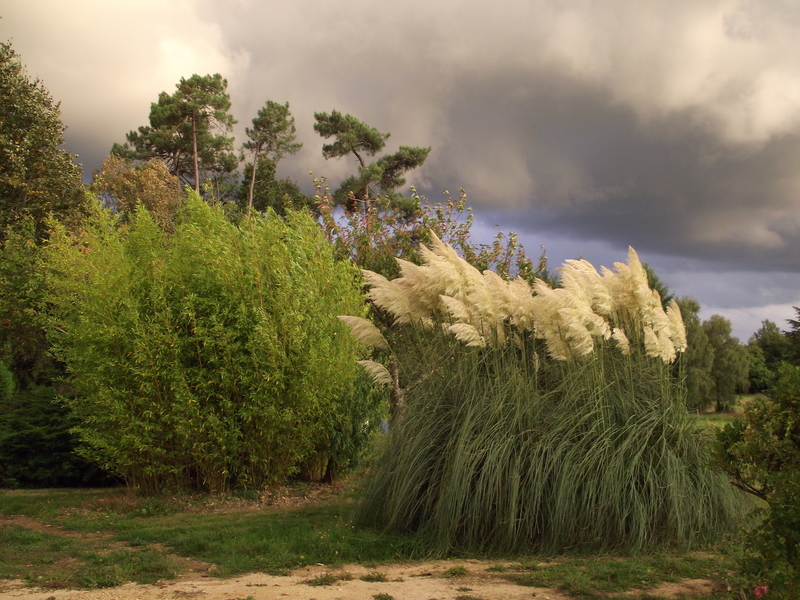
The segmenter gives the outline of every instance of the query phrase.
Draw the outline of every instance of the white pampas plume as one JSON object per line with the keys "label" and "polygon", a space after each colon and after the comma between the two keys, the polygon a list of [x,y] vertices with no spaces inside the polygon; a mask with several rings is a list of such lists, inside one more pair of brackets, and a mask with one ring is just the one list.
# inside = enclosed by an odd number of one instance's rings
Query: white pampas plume
{"label": "white pampas plume", "polygon": [[434,311],[438,309],[439,295],[443,287],[438,282],[433,280],[431,270],[402,259],[398,258],[396,260],[400,268],[401,277],[393,281],[404,293],[409,302],[410,309],[421,316],[428,316]]}
{"label": "white pampas plume", "polygon": [[495,310],[498,319],[504,320],[510,317],[513,311],[513,307],[515,302],[515,296],[511,289],[511,284],[493,271],[487,269],[483,273],[484,286],[494,300]]}
{"label": "white pampas plume", "polygon": [[368,360],[358,360],[358,364],[368,372],[372,376],[375,383],[381,385],[391,385],[393,382],[391,374],[386,367],[379,363]]}
{"label": "white pampas plume", "polygon": [[472,317],[470,309],[468,305],[460,300],[446,295],[440,295],[440,301],[448,313],[458,322],[470,322]]}
{"label": "white pampas plume", "polygon": [[677,352],[684,352],[687,347],[686,331],[678,303],[673,298],[667,310],[667,315],[671,327],[670,338],[674,344],[675,348]]}
{"label": "white pampas plume", "polygon": [[513,299],[511,310],[511,323],[523,331],[533,331],[535,326],[534,318],[535,318],[534,312],[533,293],[527,281],[520,277],[517,277],[508,284],[508,289]]}
{"label": "white pampas plume", "polygon": [[409,323],[412,319],[412,310],[408,298],[402,289],[394,281],[390,281],[381,275],[377,273],[367,270],[362,270],[365,281],[370,287],[368,298],[377,306],[385,310],[390,314],[394,316],[397,323]]}
{"label": "white pampas plume", "polygon": [[618,328],[614,328],[611,338],[615,341],[618,348],[619,348],[623,355],[630,355],[630,343],[627,337],[622,329]]}
{"label": "white pampas plume", "polygon": [[570,292],[576,300],[590,305],[593,311],[605,317],[611,314],[613,307],[611,293],[606,283],[594,267],[587,260],[566,260],[564,265],[558,269],[561,274],[562,287]]}
{"label": "white pampas plume", "polygon": [[648,356],[661,358],[662,352],[662,345],[656,334],[651,326],[645,326],[643,330],[644,332],[644,342],[646,353]]}
{"label": "white pampas plume", "polygon": [[453,333],[458,340],[470,347],[486,347],[486,340],[475,327],[467,323],[457,323],[448,327],[449,331]]}
{"label": "white pampas plume", "polygon": [[336,317],[347,324],[350,329],[351,334],[359,341],[364,344],[382,350],[389,350],[389,344],[374,324],[370,321],[366,319],[354,316],[345,315]]}

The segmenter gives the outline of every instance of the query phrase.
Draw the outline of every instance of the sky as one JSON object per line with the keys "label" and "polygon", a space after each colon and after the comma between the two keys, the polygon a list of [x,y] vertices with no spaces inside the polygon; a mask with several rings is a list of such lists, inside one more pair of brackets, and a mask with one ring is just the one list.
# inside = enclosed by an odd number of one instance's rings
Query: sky
{"label": "sky", "polygon": [[31,76],[40,79],[61,107],[66,149],[78,155],[88,177],[128,131],[147,124],[150,105],[163,90],[171,94],[180,78],[219,72],[227,79],[239,145],[245,128],[265,101],[289,102],[303,149],[279,163],[279,177],[290,177],[310,192],[310,171],[334,185],[357,169],[354,159],[325,160],[320,153],[323,141],[313,130],[314,113],[337,109],[390,134],[386,151],[405,145],[432,147],[428,161],[407,180],[433,202],[464,189],[476,216],[475,239],[488,242],[496,228],[516,231],[533,257],[543,245],[553,268],[569,258],[585,258],[598,267],[625,261],[631,245],[677,296],[691,295],[701,303],[703,319],[718,313],[732,321],[734,334],[744,343],[766,318],[785,328],[800,302],[800,3],[796,0],[471,0],[406,0],[400,4],[370,0],[55,0],[4,0],[0,12],[0,40],[11,41]]}

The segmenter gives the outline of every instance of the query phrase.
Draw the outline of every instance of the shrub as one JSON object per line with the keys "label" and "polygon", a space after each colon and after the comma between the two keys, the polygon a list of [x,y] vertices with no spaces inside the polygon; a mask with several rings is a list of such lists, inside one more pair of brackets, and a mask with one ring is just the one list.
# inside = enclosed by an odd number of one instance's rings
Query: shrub
{"label": "shrub", "polygon": [[4,487],[51,487],[101,485],[108,485],[115,482],[108,475],[75,453],[76,437],[69,430],[78,423],[66,407],[59,403],[54,388],[41,386],[24,390],[16,394],[11,394],[0,400],[0,484]]}
{"label": "shrub", "polygon": [[756,510],[756,525],[746,533],[747,546],[757,554],[746,557],[743,562],[743,572],[760,584],[768,584],[769,598],[800,598],[800,367],[784,364],[779,368],[778,377],[767,398],[759,396],[745,406],[743,418],[728,425],[718,433],[717,464],[730,475],[732,484],[763,500],[767,506]]}
{"label": "shrub", "polygon": [[306,213],[289,214],[284,221],[270,214],[232,225],[219,207],[210,207],[193,195],[171,237],[158,228],[146,210],[140,209],[126,226],[118,228],[115,216],[98,208],[85,232],[75,237],[56,226],[47,252],[53,320],[51,339],[55,354],[66,363],[76,395],[65,400],[81,423],[75,429],[86,446],[82,453],[143,491],[200,486],[216,492],[233,487],[252,489],[280,482],[314,456],[333,454],[338,466],[360,450],[351,430],[363,427],[376,403],[361,405],[365,400],[354,387],[356,347],[335,315],[345,311],[364,312],[357,273],[351,265],[335,260],[316,223]]}
{"label": "shrub", "polygon": [[532,280],[534,276],[548,279],[545,254],[541,254],[536,265],[529,258],[515,233],[504,234],[499,231],[491,244],[476,244],[469,238],[475,216],[467,205],[466,193],[462,190],[458,202],[449,197],[445,203],[430,203],[414,191],[401,208],[384,197],[365,203],[364,209],[336,211],[336,204],[323,179],[315,179],[316,191],[314,199],[319,208],[321,224],[338,257],[349,259],[363,269],[368,269],[391,279],[399,274],[398,258],[420,264],[420,245],[430,243],[433,235],[456,248],[469,263],[480,269],[492,268],[498,273],[505,276],[512,272]]}
{"label": "shrub", "polygon": [[[391,280],[366,271],[371,301],[394,317],[394,324],[382,332],[360,319],[348,319],[352,331],[381,350],[374,361],[364,363],[381,381],[402,381],[385,454],[371,472],[357,519],[362,524],[423,533],[442,551],[452,549],[561,551],[623,549],[635,551],[674,541],[686,545],[731,527],[735,496],[721,478],[707,468],[705,444],[686,411],[685,391],[669,367],[685,346],[685,331],[675,302],[665,313],[658,295],[649,289],[645,272],[632,249],[627,263],[599,275],[587,261],[569,261],[561,270],[563,288],[555,289],[538,279],[532,288],[521,277],[509,282],[491,271],[479,272],[434,236],[432,250],[422,249],[424,266],[399,261],[402,278]],[[398,376],[380,363],[397,359]]]}

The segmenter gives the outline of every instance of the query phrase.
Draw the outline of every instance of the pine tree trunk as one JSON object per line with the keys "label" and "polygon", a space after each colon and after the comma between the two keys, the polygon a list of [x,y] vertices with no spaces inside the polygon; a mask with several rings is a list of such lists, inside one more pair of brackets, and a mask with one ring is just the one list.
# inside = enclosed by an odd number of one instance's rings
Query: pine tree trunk
{"label": "pine tree trunk", "polygon": [[193,152],[194,169],[195,181],[195,190],[199,195],[199,166],[197,144],[196,115],[192,115],[192,130]]}
{"label": "pine tree trunk", "polygon": [[249,219],[251,212],[254,192],[254,188],[259,151],[259,148],[256,148],[254,156],[249,190],[247,204],[247,210],[246,214]]}

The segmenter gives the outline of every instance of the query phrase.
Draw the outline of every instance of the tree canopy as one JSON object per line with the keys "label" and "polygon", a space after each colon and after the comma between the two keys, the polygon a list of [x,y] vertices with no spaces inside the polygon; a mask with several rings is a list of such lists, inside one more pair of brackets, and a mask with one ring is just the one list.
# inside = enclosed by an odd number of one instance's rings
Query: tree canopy
{"label": "tree canopy", "polygon": [[350,115],[334,110],[330,113],[315,113],[315,122],[314,129],[325,139],[333,138],[334,142],[323,145],[323,156],[327,159],[344,157],[352,154],[359,163],[358,173],[344,180],[334,195],[337,204],[347,204],[350,209],[354,208],[351,198],[370,200],[382,195],[395,204],[402,203],[404,199],[395,191],[406,182],[403,174],[422,165],[430,152],[431,148],[402,146],[393,154],[384,155],[377,160],[368,164],[365,160],[364,156],[374,156],[383,149],[390,134],[381,132]]}
{"label": "tree canopy", "polygon": [[126,136],[127,141],[124,145],[114,144],[111,153],[120,157],[142,161],[158,158],[164,161],[172,174],[178,176],[183,182],[192,184],[198,193],[203,178],[214,179],[233,172],[239,164],[233,150],[234,138],[228,135],[237,121],[228,112],[231,104],[226,81],[220,74],[201,76],[195,74],[188,79],[182,78],[176,86],[176,91],[171,95],[161,91],[157,102],[151,104],[148,126],[140,126],[137,131],[130,131]]}
{"label": "tree canopy", "polygon": [[688,408],[694,410],[705,409],[708,405],[713,392],[715,383],[711,375],[714,359],[714,350],[704,329],[699,316],[700,308],[699,302],[691,296],[677,299],[686,330],[687,348],[681,359],[684,371]]}
{"label": "tree canopy", "polygon": [[714,353],[711,376],[714,381],[714,389],[711,396],[716,405],[716,410],[720,412],[731,407],[735,400],[736,391],[747,389],[750,364],[749,356],[745,348],[740,344],[738,339],[731,335],[732,329],[730,321],[719,315],[712,315],[708,320],[704,321],[702,326]]}
{"label": "tree canopy", "polygon": [[38,236],[44,235],[46,218],[51,213],[58,217],[63,218],[80,214],[85,206],[81,167],[73,162],[73,155],[62,149],[64,127],[60,118],[59,104],[55,102],[39,80],[30,80],[18,56],[9,43],[0,43],[0,231],[29,215],[34,219]]}
{"label": "tree canopy", "polygon": [[175,213],[184,201],[184,193],[176,176],[170,174],[165,164],[157,159],[152,159],[140,166],[133,166],[123,159],[113,155],[106,158],[100,170],[94,174],[91,190],[98,194],[100,200],[110,205],[119,212],[125,221],[129,221],[133,216],[139,204],[145,207],[159,226],[168,231],[172,231]]}
{"label": "tree canopy", "polygon": [[[276,165],[278,160],[287,154],[293,154],[300,150],[302,143],[296,141],[294,118],[290,113],[288,101],[282,105],[270,100],[258,111],[257,116],[252,121],[253,128],[246,128],[245,132],[249,139],[243,145],[243,149],[252,152],[253,157],[250,167],[249,189],[247,196],[247,213],[249,217],[253,204],[253,197],[259,166],[259,159],[264,158]],[[272,180],[274,181],[274,168]]]}

